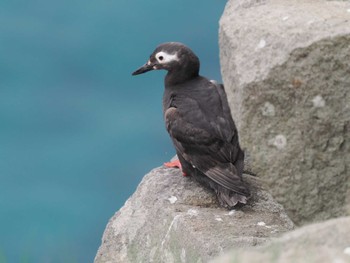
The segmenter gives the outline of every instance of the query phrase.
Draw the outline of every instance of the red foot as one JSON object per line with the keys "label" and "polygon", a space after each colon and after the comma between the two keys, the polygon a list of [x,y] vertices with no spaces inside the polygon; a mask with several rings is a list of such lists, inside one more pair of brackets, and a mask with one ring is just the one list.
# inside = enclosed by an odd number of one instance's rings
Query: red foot
{"label": "red foot", "polygon": [[[170,162],[168,162],[164,163],[165,166],[169,168],[180,168],[178,169],[182,170],[182,166],[179,160],[178,159]],[[183,172],[183,176],[187,176],[188,175]]]}
{"label": "red foot", "polygon": [[180,162],[178,159],[170,162],[168,162],[164,163],[165,166],[171,168],[178,168],[182,169],[182,167]]}

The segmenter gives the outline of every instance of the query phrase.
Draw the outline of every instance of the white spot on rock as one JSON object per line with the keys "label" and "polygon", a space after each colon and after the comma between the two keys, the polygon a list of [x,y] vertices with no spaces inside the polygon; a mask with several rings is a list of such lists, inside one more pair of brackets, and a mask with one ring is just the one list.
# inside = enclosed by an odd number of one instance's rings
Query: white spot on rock
{"label": "white spot on rock", "polygon": [[314,23],[314,20],[309,20],[307,23],[308,27],[309,26]]}
{"label": "white spot on rock", "polygon": [[289,18],[290,17],[286,16],[281,19],[284,21],[285,21],[289,19]]}
{"label": "white spot on rock", "polygon": [[275,107],[272,103],[268,102],[264,102],[266,103],[263,105],[261,109],[263,117],[264,116],[275,116]]}
{"label": "white spot on rock", "polygon": [[346,11],[350,13],[350,9],[346,9],[348,10]]}
{"label": "white spot on rock", "polygon": [[176,203],[177,199],[178,201],[177,197],[173,196],[170,196],[172,197],[168,198],[169,202],[172,204]]}
{"label": "white spot on rock", "polygon": [[223,219],[219,217],[215,217],[215,220],[221,222],[223,221]]}
{"label": "white spot on rock", "polygon": [[257,46],[258,49],[264,48],[266,45],[266,41],[263,39],[261,39]]}
{"label": "white spot on rock", "polygon": [[262,226],[268,228],[269,229],[273,227],[271,226],[266,225],[266,223],[262,221],[261,221],[257,223],[258,226]]}
{"label": "white spot on rock", "polygon": [[198,211],[194,209],[189,209],[187,212],[187,214],[191,216],[192,217],[193,216],[197,216],[198,215]]}
{"label": "white spot on rock", "polygon": [[235,210],[231,210],[228,214],[230,216],[234,215],[235,214]]}
{"label": "white spot on rock", "polygon": [[325,105],[325,101],[322,96],[318,95],[316,96],[312,99],[313,105],[313,106],[317,108],[324,107]]}
{"label": "white spot on rock", "polygon": [[275,146],[276,148],[280,150],[286,147],[287,144],[287,140],[285,136],[281,134],[278,135],[274,138],[268,141],[269,145]]}
{"label": "white spot on rock", "polygon": [[[350,256],[350,247],[346,247],[343,252],[345,252],[343,253]],[[350,9],[349,8],[349,10],[350,10]]]}

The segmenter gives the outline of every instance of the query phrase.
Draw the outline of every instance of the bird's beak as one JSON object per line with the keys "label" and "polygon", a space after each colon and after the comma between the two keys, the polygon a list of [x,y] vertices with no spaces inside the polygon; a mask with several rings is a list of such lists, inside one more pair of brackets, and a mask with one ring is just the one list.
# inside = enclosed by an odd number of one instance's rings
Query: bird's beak
{"label": "bird's beak", "polygon": [[132,73],[132,75],[144,74],[142,73],[144,73],[155,69],[153,64],[149,61],[147,63]]}

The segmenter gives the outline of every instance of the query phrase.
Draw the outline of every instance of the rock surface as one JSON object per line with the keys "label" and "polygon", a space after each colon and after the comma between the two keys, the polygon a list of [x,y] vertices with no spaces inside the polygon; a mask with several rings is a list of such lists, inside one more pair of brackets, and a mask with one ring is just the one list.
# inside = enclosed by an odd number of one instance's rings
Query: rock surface
{"label": "rock surface", "polygon": [[267,192],[261,188],[261,182],[256,178],[245,176],[246,180],[252,185],[253,196],[249,201],[248,205],[231,211],[218,207],[216,196],[210,191],[197,184],[188,177],[183,177],[178,169],[171,169],[162,167],[153,170],[145,176],[135,193],[125,204],[110,220],[104,233],[101,245],[95,259],[95,263],[120,262],[206,262],[224,251],[237,247],[249,247],[259,245],[276,236],[293,228],[293,224],[286,215],[281,205],[277,204]]}
{"label": "rock surface", "polygon": [[265,246],[248,250],[236,250],[213,261],[213,263],[243,263],[247,262],[251,263],[272,262],[295,263],[303,262],[314,263],[327,263],[331,262],[338,263],[345,263],[350,262],[350,217],[346,217],[331,220],[311,225],[305,226],[297,230],[285,234],[280,238],[274,240]]}
{"label": "rock surface", "polygon": [[220,54],[222,74],[232,113],[238,127],[242,146],[250,152],[253,170],[266,181],[270,190],[277,201],[283,205],[291,219],[298,224],[322,220],[343,215],[350,215],[350,31],[350,6],[348,1],[302,0],[229,0],[220,22]]}

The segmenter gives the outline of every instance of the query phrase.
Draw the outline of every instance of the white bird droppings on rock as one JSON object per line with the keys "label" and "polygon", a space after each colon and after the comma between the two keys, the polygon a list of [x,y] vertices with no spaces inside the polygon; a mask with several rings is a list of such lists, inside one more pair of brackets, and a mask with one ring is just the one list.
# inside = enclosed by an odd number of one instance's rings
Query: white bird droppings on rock
{"label": "white bird droppings on rock", "polygon": [[266,45],[266,41],[263,39],[261,39],[257,46],[258,49],[264,48]]}
{"label": "white bird droppings on rock", "polygon": [[269,229],[273,227],[271,226],[266,225],[266,223],[261,221],[256,224],[259,226],[263,226]]}
{"label": "white bird droppings on rock", "polygon": [[261,109],[263,117],[264,116],[268,116],[270,117],[275,116],[275,107],[272,103],[268,102],[264,102],[266,103],[263,105]]}
{"label": "white bird droppings on rock", "polygon": [[169,202],[172,204],[176,203],[177,199],[178,201],[177,197],[173,196],[170,196],[172,197],[168,198]]}
{"label": "white bird droppings on rock", "polygon": [[350,256],[350,247],[346,247],[343,252],[345,252],[343,253]]}
{"label": "white bird droppings on rock", "polygon": [[221,222],[223,222],[223,219],[219,217],[215,217],[215,220]]}
{"label": "white bird droppings on rock", "polygon": [[350,13],[350,9],[346,9],[348,10],[346,11]]}
{"label": "white bird droppings on rock", "polygon": [[281,134],[278,135],[274,138],[270,140],[269,140],[268,144],[274,146],[278,149],[280,150],[284,148],[287,144],[287,140],[285,136]]}
{"label": "white bird droppings on rock", "polygon": [[187,212],[187,214],[191,216],[192,217],[193,216],[197,216],[198,215],[198,211],[194,209],[189,209]]}
{"label": "white bird droppings on rock", "polygon": [[232,210],[227,214],[230,216],[234,215],[235,211],[236,210]]}
{"label": "white bird droppings on rock", "polygon": [[266,226],[266,223],[261,221],[256,224],[259,226]]}
{"label": "white bird droppings on rock", "polygon": [[307,23],[308,27],[309,26],[315,22],[314,20],[309,20]]}
{"label": "white bird droppings on rock", "polygon": [[281,19],[284,21],[285,21],[289,19],[289,18],[290,17],[286,16]]}
{"label": "white bird droppings on rock", "polygon": [[325,101],[322,96],[318,95],[316,96],[312,99],[313,105],[313,106],[317,108],[324,107],[325,105]]}

